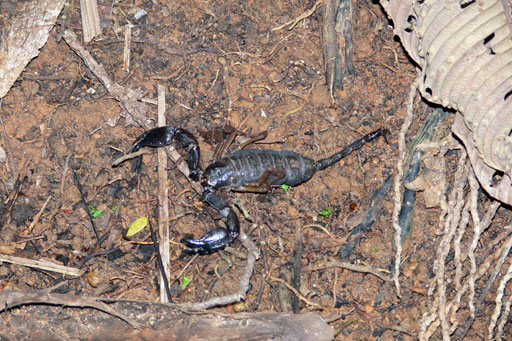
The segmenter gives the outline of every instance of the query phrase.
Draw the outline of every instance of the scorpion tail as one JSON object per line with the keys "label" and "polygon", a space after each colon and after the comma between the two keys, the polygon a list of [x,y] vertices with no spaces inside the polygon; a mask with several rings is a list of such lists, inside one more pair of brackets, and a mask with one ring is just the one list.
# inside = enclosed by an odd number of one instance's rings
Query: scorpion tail
{"label": "scorpion tail", "polygon": [[377,130],[368,134],[357,140],[340,151],[334,154],[329,157],[316,161],[316,171],[322,170],[336,163],[353,152],[359,149],[367,143],[381,136],[385,137],[387,143],[387,137],[390,134],[388,130],[381,128]]}

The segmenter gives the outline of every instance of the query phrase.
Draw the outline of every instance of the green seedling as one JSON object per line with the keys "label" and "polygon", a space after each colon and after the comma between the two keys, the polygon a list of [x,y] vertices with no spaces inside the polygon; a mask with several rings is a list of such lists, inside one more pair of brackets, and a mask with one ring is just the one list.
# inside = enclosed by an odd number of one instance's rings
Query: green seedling
{"label": "green seedling", "polygon": [[318,212],[319,215],[326,217],[330,216],[332,213],[331,209],[330,208],[326,208],[323,210]]}
{"label": "green seedling", "polygon": [[282,184],[281,187],[282,189],[286,191],[290,190],[292,186],[286,184]]}
{"label": "green seedling", "polygon": [[186,287],[187,287],[191,280],[191,279],[186,276],[185,275],[183,279],[182,285],[181,286],[183,291]]}
{"label": "green seedling", "polygon": [[101,210],[96,209],[93,205],[90,205],[89,208],[90,212],[93,217],[93,218],[97,218],[98,216],[102,215],[103,211]]}
{"label": "green seedling", "polygon": [[113,205],[111,209],[112,209],[113,212],[116,212],[119,206],[116,204],[117,205]]}

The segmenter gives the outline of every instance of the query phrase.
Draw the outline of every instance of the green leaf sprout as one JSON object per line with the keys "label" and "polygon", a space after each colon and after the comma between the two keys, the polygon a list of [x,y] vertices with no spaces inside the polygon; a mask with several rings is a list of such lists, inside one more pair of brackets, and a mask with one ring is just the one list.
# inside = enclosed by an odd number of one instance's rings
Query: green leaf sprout
{"label": "green leaf sprout", "polygon": [[319,215],[326,217],[330,216],[332,213],[331,209],[330,208],[326,208],[323,210],[318,212]]}
{"label": "green leaf sprout", "polygon": [[182,290],[184,290],[190,282],[192,280],[186,276],[184,276],[182,284]]}
{"label": "green leaf sprout", "polygon": [[96,209],[93,205],[90,205],[89,208],[90,212],[93,217],[94,218],[96,218],[104,213],[102,212],[104,211]]}
{"label": "green leaf sprout", "polygon": [[281,187],[282,189],[286,191],[290,190],[292,186],[286,184],[282,184]]}

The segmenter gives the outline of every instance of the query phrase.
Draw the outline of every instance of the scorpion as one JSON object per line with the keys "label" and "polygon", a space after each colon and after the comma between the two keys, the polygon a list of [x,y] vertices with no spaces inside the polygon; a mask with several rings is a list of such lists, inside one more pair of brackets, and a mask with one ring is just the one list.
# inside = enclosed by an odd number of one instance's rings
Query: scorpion
{"label": "scorpion", "polygon": [[381,128],[366,135],[352,143],[338,152],[324,159],[315,160],[292,151],[284,150],[279,151],[271,150],[243,149],[229,154],[210,164],[203,172],[199,166],[200,156],[200,149],[196,139],[191,133],[184,129],[171,126],[164,126],[151,129],[139,136],[133,144],[132,153],[143,147],[160,147],[169,145],[175,140],[181,144],[188,152],[188,167],[190,172],[189,177],[195,181],[200,181],[204,190],[202,200],[220,213],[226,220],[226,228],[218,227],[208,232],[200,239],[184,238],[180,241],[186,245],[184,249],[186,253],[206,255],[222,249],[234,241],[240,235],[240,225],[238,217],[228,200],[217,194],[220,189],[239,191],[266,193],[271,187],[283,185],[295,186],[311,179],[315,173],[336,163],[365,144],[381,136],[387,140],[390,131]]}

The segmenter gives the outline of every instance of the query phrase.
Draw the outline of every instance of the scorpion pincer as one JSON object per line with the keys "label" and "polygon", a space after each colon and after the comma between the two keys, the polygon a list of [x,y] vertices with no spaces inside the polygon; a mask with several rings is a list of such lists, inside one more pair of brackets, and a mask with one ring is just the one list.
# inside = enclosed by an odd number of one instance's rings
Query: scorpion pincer
{"label": "scorpion pincer", "polygon": [[210,254],[223,248],[234,241],[240,233],[240,225],[238,217],[228,201],[220,196],[216,191],[223,189],[238,191],[259,192],[266,192],[270,187],[285,184],[293,186],[306,182],[318,171],[322,170],[336,163],[365,144],[381,136],[388,137],[389,131],[385,129],[379,129],[364,136],[338,152],[326,158],[317,161],[292,151],[258,150],[254,149],[240,150],[223,157],[211,164],[202,172],[199,166],[200,156],[200,151],[197,141],[191,133],[183,129],[170,126],[153,128],[140,136],[135,140],[132,153],[145,146],[156,147],[168,146],[175,138],[188,152],[188,167],[190,171],[190,178],[195,181],[200,181],[204,189],[202,200],[217,210],[226,220],[227,229],[219,227],[212,230],[199,239],[183,238],[182,242],[188,246],[184,251],[194,254]]}

